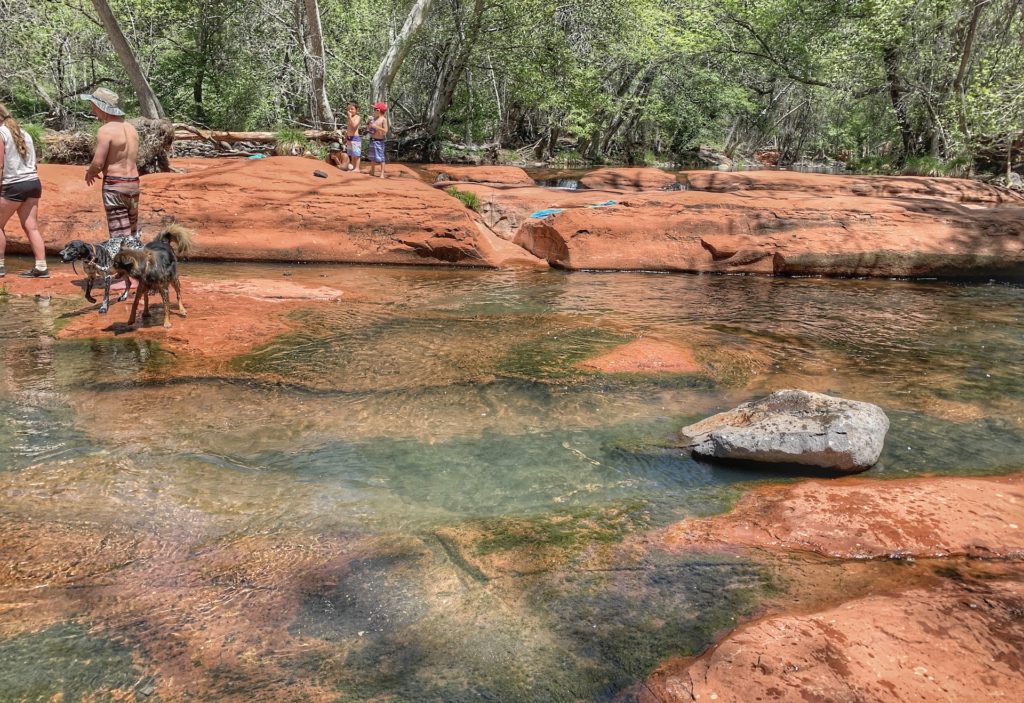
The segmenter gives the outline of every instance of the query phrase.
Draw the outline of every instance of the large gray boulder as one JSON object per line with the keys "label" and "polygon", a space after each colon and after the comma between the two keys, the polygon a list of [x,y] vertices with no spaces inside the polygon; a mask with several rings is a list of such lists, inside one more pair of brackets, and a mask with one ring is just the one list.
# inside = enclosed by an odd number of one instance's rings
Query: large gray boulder
{"label": "large gray boulder", "polygon": [[862,471],[877,463],[890,422],[881,408],[872,404],[798,390],[782,390],[756,401],[746,403],[730,411],[715,415],[681,430],[683,446],[697,456],[720,459],[742,460],[770,464],[793,464],[811,466],[846,473]]}

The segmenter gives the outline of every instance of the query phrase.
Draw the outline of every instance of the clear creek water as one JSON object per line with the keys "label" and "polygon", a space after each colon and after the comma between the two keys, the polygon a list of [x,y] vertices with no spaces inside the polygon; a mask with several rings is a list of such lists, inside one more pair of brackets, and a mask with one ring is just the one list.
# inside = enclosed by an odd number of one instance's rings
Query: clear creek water
{"label": "clear creek water", "polygon": [[[78,301],[0,298],[0,701],[73,700],[575,701],[611,701],[667,656],[698,653],[725,630],[789,587],[770,563],[724,554],[675,555],[640,546],[648,532],[689,516],[721,512],[758,482],[794,479],[691,461],[671,446],[680,426],[782,387],[804,388],[878,403],[892,422],[877,478],[1020,471],[1024,444],[1024,288],[1002,285],[662,275],[507,272],[311,266],[291,269],[294,281],[360,291],[358,302],[322,303],[296,314],[301,328],[248,353],[182,377],[175,354],[129,335],[91,340],[59,340],[54,335]],[[646,335],[688,347],[706,371],[699,374],[604,374],[580,369],[579,362]],[[283,267],[190,264],[186,275],[200,279],[279,277]]]}

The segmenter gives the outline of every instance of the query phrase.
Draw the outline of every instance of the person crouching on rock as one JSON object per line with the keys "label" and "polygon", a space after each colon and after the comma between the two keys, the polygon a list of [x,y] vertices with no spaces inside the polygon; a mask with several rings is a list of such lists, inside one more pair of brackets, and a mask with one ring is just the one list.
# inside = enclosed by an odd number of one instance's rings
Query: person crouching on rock
{"label": "person crouching on rock", "polygon": [[44,244],[39,230],[37,216],[38,206],[42,193],[42,185],[37,175],[35,148],[30,134],[21,127],[4,104],[0,103],[0,278],[6,275],[4,258],[6,245],[5,226],[13,214],[18,213],[23,229],[28,237],[35,260],[34,268],[18,274],[23,277],[36,278],[48,278]]}
{"label": "person crouching on rock", "polygon": [[99,174],[103,174],[102,197],[111,243],[115,249],[126,248],[143,248],[138,229],[138,213],[140,193],[140,181],[137,163],[139,140],[136,128],[124,119],[124,112],[117,107],[118,97],[116,93],[102,88],[92,93],[78,97],[91,103],[92,112],[103,124],[98,132],[95,154],[86,172],[85,180],[88,185],[92,185]]}
{"label": "person crouching on rock", "polygon": [[384,178],[385,164],[385,139],[389,129],[388,121],[385,115],[387,108],[387,103],[378,102],[373,105],[374,116],[367,125],[370,135],[370,155],[371,161],[370,176],[374,175],[375,166],[379,164],[380,168],[379,178]]}
{"label": "person crouching on rock", "polygon": [[327,162],[339,169],[346,170],[345,164],[347,161],[347,156],[345,152],[345,147],[342,140],[331,142],[328,146],[328,153]]}

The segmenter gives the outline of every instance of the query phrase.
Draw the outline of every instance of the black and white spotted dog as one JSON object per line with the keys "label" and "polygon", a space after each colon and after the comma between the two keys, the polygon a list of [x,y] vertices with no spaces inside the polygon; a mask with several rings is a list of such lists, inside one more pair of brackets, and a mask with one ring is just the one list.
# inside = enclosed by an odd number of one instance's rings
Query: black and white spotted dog
{"label": "black and white spotted dog", "polygon": [[102,314],[108,312],[111,282],[125,279],[126,285],[124,292],[116,299],[121,302],[127,299],[131,286],[131,281],[126,274],[117,271],[112,267],[113,259],[123,249],[140,249],[144,246],[137,234],[128,237],[108,239],[104,242],[92,244],[79,240],[70,241],[61,251],[59,255],[64,263],[84,262],[83,270],[86,276],[85,299],[91,303],[96,303],[92,291],[97,279],[102,279],[104,290],[103,300],[98,312]]}

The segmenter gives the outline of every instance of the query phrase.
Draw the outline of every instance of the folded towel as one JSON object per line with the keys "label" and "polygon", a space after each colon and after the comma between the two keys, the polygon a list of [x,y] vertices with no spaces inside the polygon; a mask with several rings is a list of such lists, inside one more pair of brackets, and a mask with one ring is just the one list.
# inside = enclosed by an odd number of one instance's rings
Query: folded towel
{"label": "folded towel", "polygon": [[603,202],[589,205],[588,207],[592,208],[603,207],[608,207],[613,206],[619,204],[613,200],[608,200]]}

